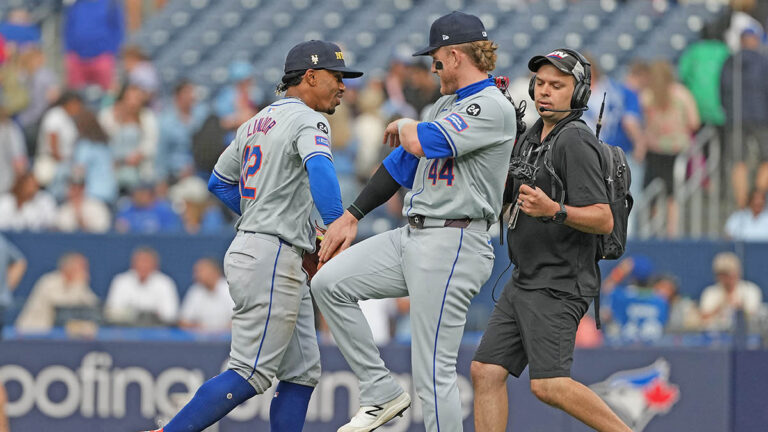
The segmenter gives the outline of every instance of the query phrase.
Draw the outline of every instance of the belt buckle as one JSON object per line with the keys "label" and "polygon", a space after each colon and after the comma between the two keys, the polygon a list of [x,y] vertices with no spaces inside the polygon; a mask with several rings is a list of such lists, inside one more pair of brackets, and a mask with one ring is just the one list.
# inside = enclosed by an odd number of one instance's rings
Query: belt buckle
{"label": "belt buckle", "polygon": [[424,225],[424,220],[423,216],[419,215],[415,215],[410,218],[411,226],[415,228],[422,229]]}

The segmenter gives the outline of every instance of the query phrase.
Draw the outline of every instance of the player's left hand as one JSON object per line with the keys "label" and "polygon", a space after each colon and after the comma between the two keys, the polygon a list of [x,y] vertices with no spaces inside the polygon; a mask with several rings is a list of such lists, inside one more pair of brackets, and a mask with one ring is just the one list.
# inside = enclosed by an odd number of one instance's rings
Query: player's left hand
{"label": "player's left hand", "polygon": [[382,143],[387,144],[392,148],[400,146],[400,141],[398,125],[398,119],[388,124],[385,130],[384,137]]}
{"label": "player's left hand", "polygon": [[528,185],[524,184],[519,187],[518,202],[520,209],[527,215],[533,217],[553,217],[559,209],[559,205],[544,193],[544,191],[537,187],[531,187]]}
{"label": "player's left hand", "polygon": [[357,233],[357,226],[358,220],[349,211],[345,210],[341,217],[340,217],[330,224],[323,238],[318,255],[319,259],[318,270],[325,263],[342,251],[350,246]]}

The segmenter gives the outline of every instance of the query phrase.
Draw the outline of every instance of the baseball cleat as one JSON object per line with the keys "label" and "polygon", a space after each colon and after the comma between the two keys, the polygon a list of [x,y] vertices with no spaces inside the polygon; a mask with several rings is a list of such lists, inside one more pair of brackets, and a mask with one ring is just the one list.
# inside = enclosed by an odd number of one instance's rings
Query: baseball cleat
{"label": "baseball cleat", "polygon": [[411,403],[411,398],[407,392],[404,392],[394,399],[381,405],[367,406],[361,407],[349,423],[339,428],[337,432],[369,432],[383,425],[392,419],[397,416],[401,416],[404,411],[410,407]]}

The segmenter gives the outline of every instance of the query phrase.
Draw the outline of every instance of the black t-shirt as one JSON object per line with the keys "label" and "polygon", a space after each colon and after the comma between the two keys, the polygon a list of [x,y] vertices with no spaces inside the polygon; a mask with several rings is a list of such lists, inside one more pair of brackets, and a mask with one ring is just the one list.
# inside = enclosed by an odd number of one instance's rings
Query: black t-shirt
{"label": "black t-shirt", "polygon": [[[570,227],[529,217],[520,210],[515,230],[508,230],[508,246],[511,260],[515,265],[513,281],[521,289],[535,289],[550,288],[583,296],[597,296],[600,285],[600,274],[596,259],[598,236],[580,231]],[[581,207],[608,202],[600,164],[597,139],[595,135],[572,125],[551,133],[540,143],[542,124],[540,119],[514,148],[513,156],[524,155],[529,147],[533,145],[529,162],[534,164],[537,154],[549,144],[555,143],[550,147],[552,167],[562,182],[564,188],[555,187],[556,196],[552,196],[552,182],[550,174],[544,165],[547,158],[543,153],[535,164],[539,167],[534,185],[541,189],[556,202],[565,189],[565,205]],[[521,182],[515,179],[505,195],[509,200],[516,198]]]}

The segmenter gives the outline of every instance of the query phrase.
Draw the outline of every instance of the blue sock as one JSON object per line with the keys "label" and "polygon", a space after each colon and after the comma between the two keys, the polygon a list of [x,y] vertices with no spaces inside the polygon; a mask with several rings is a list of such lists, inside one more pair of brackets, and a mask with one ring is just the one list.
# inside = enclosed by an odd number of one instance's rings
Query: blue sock
{"label": "blue sock", "polygon": [[275,392],[270,408],[270,432],[301,432],[305,422],[308,406],[314,387],[307,386],[288,382],[280,381],[277,386]]}
{"label": "blue sock", "polygon": [[243,402],[256,395],[255,389],[243,378],[233,370],[228,370],[204,383],[197,391],[192,400],[163,428],[163,432],[197,432],[201,431],[222,418],[233,409]]}

